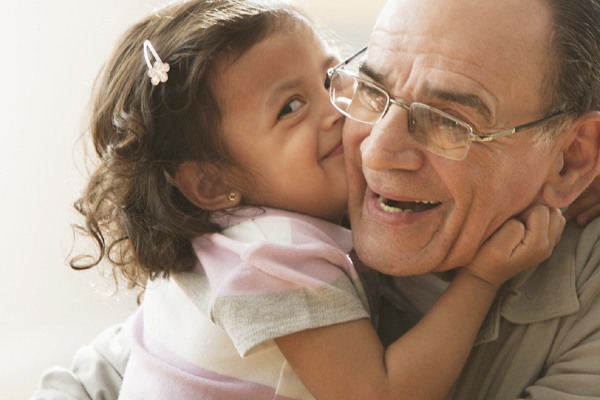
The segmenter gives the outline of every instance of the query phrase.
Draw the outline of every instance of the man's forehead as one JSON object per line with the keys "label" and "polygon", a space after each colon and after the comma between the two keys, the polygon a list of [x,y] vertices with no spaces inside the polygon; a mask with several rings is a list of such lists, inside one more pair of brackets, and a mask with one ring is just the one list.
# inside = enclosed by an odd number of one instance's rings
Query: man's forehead
{"label": "man's forehead", "polygon": [[[466,33],[489,31],[495,36],[505,33],[512,33],[513,28],[519,26],[530,33],[535,33],[544,30],[548,22],[552,20],[552,14],[547,0],[504,0],[500,1],[496,0],[387,0],[380,14],[375,25],[400,30],[404,29],[408,30],[421,29],[426,25],[427,30],[436,31],[442,34],[451,34],[462,31]],[[448,20],[453,28],[450,32],[443,26]]]}
{"label": "man's forehead", "polygon": [[446,60],[444,64],[438,61],[424,62],[411,60],[407,62],[406,68],[402,68],[398,62],[390,62],[390,60],[398,60],[398,53],[394,50],[384,49],[374,45],[360,67],[361,74],[368,77],[388,90],[393,97],[397,97],[406,102],[419,102],[437,106],[453,104],[465,108],[471,109],[478,117],[475,122],[479,122],[482,126],[489,127],[493,126],[496,119],[496,109],[498,105],[498,99],[485,87],[472,78],[479,76],[474,70],[478,68],[458,67],[450,60]]}
{"label": "man's forehead", "polygon": [[380,41],[385,36],[399,49],[406,52],[422,52],[424,47],[431,47],[431,51],[441,51],[456,52],[458,58],[464,57],[462,52],[479,57],[483,61],[487,59],[512,59],[515,63],[524,58],[526,62],[530,55],[529,46],[549,50],[551,41],[552,17],[549,7],[543,0],[501,0],[390,0],[385,6],[375,26],[371,43]]}
{"label": "man's forehead", "polygon": [[[488,104],[490,99],[499,103],[517,101],[524,92],[540,97],[542,81],[548,65],[550,33],[549,12],[534,16],[526,27],[518,23],[524,15],[505,21],[498,17],[520,11],[526,16],[537,10],[535,6],[512,0],[497,2],[486,0],[477,1],[477,8],[468,0],[392,0],[387,3],[378,21],[371,37],[366,64],[372,71],[379,74],[378,81],[398,91],[405,89],[403,85],[410,85],[413,93],[441,95],[447,99],[451,97],[465,101],[478,108],[482,115],[494,113],[493,107]],[[438,85],[440,79],[446,79],[445,71],[464,83],[471,79],[473,86],[457,97],[455,87],[448,93],[444,93],[445,87]],[[423,75],[432,71],[437,71],[435,84],[429,84]],[[482,87],[486,93],[481,101],[472,95],[479,92]],[[538,101],[527,101],[532,111],[537,111]],[[411,78],[423,80],[417,86]],[[546,9],[545,4],[539,3],[537,8]]]}

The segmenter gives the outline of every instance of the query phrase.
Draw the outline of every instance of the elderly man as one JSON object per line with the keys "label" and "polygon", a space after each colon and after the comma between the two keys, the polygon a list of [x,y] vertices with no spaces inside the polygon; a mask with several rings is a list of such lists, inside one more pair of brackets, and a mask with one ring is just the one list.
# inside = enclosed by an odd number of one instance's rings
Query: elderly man
{"label": "elderly man", "polygon": [[[356,251],[365,264],[387,275],[404,276],[447,271],[470,262],[477,248],[505,221],[534,202],[561,208],[567,206],[592,182],[600,167],[600,59],[600,3],[596,0],[389,0],[374,29],[368,48],[352,57],[332,74],[332,102],[346,115],[345,141],[350,193],[349,207]],[[453,395],[457,399],[599,399],[600,391],[600,220],[583,229],[569,225],[547,265],[516,277],[497,298]]]}
{"label": "elderly man", "polygon": [[[333,71],[331,78],[332,101],[347,117],[345,139],[350,191],[350,213],[357,254],[368,265],[384,274],[377,277],[427,275],[395,282],[404,296],[391,296],[389,287],[382,303],[399,302],[403,319],[412,305],[422,312],[429,284],[438,284],[429,273],[447,271],[468,263],[477,249],[503,222],[535,202],[565,208],[590,184],[600,169],[600,93],[600,3],[596,0],[390,0],[382,12],[367,48]],[[600,399],[600,219],[583,228],[570,224],[547,264],[515,278],[501,292],[480,333],[479,340],[454,391],[454,399]],[[56,369],[44,375],[40,392],[33,398],[116,398],[128,351],[127,338],[116,327],[79,352],[72,370]],[[401,334],[401,324],[391,324],[379,314],[384,337]]]}

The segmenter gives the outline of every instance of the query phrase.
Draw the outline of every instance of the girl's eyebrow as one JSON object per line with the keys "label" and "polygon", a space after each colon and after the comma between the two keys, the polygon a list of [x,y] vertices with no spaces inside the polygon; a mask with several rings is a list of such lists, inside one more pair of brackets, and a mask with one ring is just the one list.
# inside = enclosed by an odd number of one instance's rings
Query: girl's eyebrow
{"label": "girl's eyebrow", "polygon": [[[300,77],[295,79],[285,80],[276,85],[270,92],[266,103],[268,107],[273,107],[281,95],[283,93],[296,87],[300,85],[304,77]],[[325,78],[327,68],[331,67],[332,65],[336,64],[337,58],[334,56],[328,56],[323,63],[323,72],[324,70],[323,81]]]}
{"label": "girl's eyebrow", "polygon": [[283,93],[297,87],[301,84],[302,78],[294,78],[296,79],[285,80],[281,82],[274,86],[274,87],[270,92],[266,103],[268,107],[274,107]]}

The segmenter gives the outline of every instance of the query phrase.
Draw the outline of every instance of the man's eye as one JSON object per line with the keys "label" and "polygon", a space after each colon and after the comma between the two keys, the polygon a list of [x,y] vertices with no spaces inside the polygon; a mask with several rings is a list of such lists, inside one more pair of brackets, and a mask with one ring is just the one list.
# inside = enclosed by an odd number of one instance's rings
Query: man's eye
{"label": "man's eye", "polygon": [[357,89],[358,97],[362,106],[372,112],[380,112],[382,113],[387,105],[387,99],[383,96],[381,92],[368,85],[363,84],[359,84]]}
{"label": "man's eye", "polygon": [[284,117],[299,110],[305,103],[302,100],[298,99],[294,99],[290,101],[282,108],[277,117],[279,119]]}

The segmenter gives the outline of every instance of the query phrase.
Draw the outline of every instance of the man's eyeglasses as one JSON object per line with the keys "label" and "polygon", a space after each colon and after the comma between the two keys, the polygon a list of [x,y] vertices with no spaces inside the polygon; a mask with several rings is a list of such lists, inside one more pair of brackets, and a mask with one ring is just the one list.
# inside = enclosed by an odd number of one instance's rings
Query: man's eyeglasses
{"label": "man's eyeglasses", "polygon": [[328,80],[331,102],[342,114],[356,121],[373,125],[380,121],[385,115],[392,104],[408,110],[408,130],[417,143],[430,152],[449,159],[461,161],[465,159],[472,142],[485,142],[526,130],[563,115],[570,111],[561,111],[532,122],[496,132],[483,134],[475,131],[471,125],[449,114],[428,105],[416,102],[409,104],[392,97],[385,89],[373,82],[361,76],[359,71],[362,59],[366,53],[367,46],[338,65],[328,70]]}

